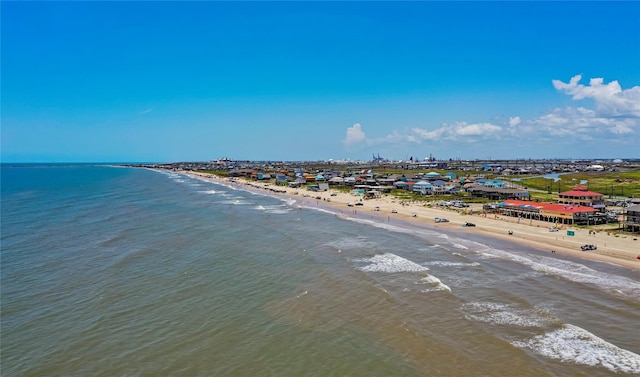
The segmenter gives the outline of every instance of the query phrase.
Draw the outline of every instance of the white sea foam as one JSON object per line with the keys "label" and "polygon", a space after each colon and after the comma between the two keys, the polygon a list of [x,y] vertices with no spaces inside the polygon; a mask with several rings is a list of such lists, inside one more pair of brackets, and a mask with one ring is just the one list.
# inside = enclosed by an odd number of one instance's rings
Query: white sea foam
{"label": "white sea foam", "polygon": [[[198,176],[196,177],[192,177],[192,178],[208,184],[217,186],[222,187],[236,191],[237,187],[234,186],[223,182],[213,181],[210,179],[203,177]],[[243,190],[247,192],[249,191],[247,190]]]}
{"label": "white sea foam", "polygon": [[236,198],[231,198],[233,199],[221,201],[223,202],[220,203],[235,205],[247,205],[254,204],[247,201],[241,199],[243,198],[238,199]]}
{"label": "white sea foam", "polygon": [[281,200],[285,201],[286,204],[290,206],[293,206],[297,201],[295,199],[285,198],[281,198]]}
{"label": "white sea foam", "polygon": [[546,324],[555,322],[555,318],[548,311],[538,308],[524,308],[514,304],[506,304],[495,302],[472,302],[461,305],[461,310],[464,312],[467,319],[482,322],[499,325],[509,325],[521,327],[540,327]]}
{"label": "white sea foam", "polygon": [[469,250],[475,252],[483,259],[500,259],[509,260],[530,267],[534,272],[560,276],[560,277],[574,282],[590,284],[619,295],[621,294],[627,297],[640,300],[640,282],[625,277],[612,275],[592,269],[582,264],[561,259],[548,257],[541,255],[531,255],[515,253],[493,248],[487,245],[473,241],[461,239],[456,239],[451,241],[453,246],[460,245],[467,246]]}
{"label": "white sea foam", "polygon": [[[376,243],[372,242],[366,237],[344,237],[327,243],[327,245],[336,249],[341,250],[364,249],[371,250],[378,246]],[[365,261],[363,260],[357,260],[360,261]]]}
{"label": "white sea foam", "polygon": [[219,192],[215,190],[205,190],[203,191],[198,191],[199,193],[208,194],[216,194]]}
{"label": "white sea foam", "polygon": [[[447,235],[435,231],[424,229],[414,228],[392,224],[385,222],[383,218],[375,219],[367,219],[362,217],[367,215],[353,215],[352,210],[344,211],[322,208],[308,204],[300,204],[299,208],[311,209],[317,211],[338,216],[342,219],[353,222],[403,234],[409,234],[431,239],[435,238],[444,239],[448,239]],[[294,199],[291,204],[295,203]]]}
{"label": "white sea foam", "polygon": [[338,215],[337,213],[323,208],[307,206],[300,205],[298,208],[302,208],[314,210],[320,212],[329,214],[334,215]]}
{"label": "white sea foam", "polygon": [[414,229],[382,222],[368,219],[364,219],[355,217],[346,217],[346,220],[352,221],[356,223],[367,225],[386,230],[398,233],[404,234],[408,234],[422,237],[431,239],[436,238],[444,238],[442,234],[432,231],[424,229]]}
{"label": "white sea foam", "polygon": [[526,341],[512,341],[513,346],[529,349],[543,356],[563,361],[592,366],[600,366],[606,368],[615,373],[619,372],[640,375],[640,355],[618,347],[581,328],[570,324],[565,324],[562,328],[542,335],[536,336]]}
{"label": "white sea foam", "polygon": [[492,253],[482,252],[477,253],[479,254],[482,259],[502,259],[501,257],[496,255]]}
{"label": "white sea foam", "polygon": [[370,264],[359,268],[360,270],[368,272],[383,272],[387,273],[404,272],[413,272],[428,271],[428,268],[391,253],[385,253],[383,254],[373,256],[375,257],[356,260],[356,261],[367,262]]}
{"label": "white sea foam", "polygon": [[259,209],[264,211],[265,213],[270,214],[284,214],[288,213],[292,210],[284,205],[269,205],[267,206],[259,206],[260,208]]}
{"label": "white sea foam", "polygon": [[434,289],[422,290],[422,292],[426,292],[434,290],[445,290],[449,292],[451,292],[451,288],[443,283],[440,279],[432,275],[429,275],[429,276],[422,278],[420,282],[433,285],[436,287]]}
{"label": "white sea foam", "polygon": [[460,262],[438,261],[430,261],[432,262],[427,262],[423,264],[429,266],[451,267],[476,267],[481,265],[477,262],[472,262],[468,263]]}
{"label": "white sea foam", "polygon": [[613,275],[595,270],[582,264],[570,261],[538,255],[534,256],[513,253],[487,247],[487,248],[478,252],[483,258],[497,258],[514,261],[522,264],[528,266],[535,271],[551,275],[556,275],[568,280],[575,282],[589,284],[604,290],[608,290],[616,294],[623,294],[628,297],[640,300],[640,282],[625,277]]}
{"label": "white sea foam", "polygon": [[[359,268],[361,271],[370,272],[397,273],[402,272],[424,272],[429,270],[428,268],[394,254],[390,253],[383,253],[370,258],[356,259],[352,260],[355,262],[359,262],[370,263],[365,266]],[[420,292],[428,292],[445,290],[451,292],[451,289],[438,278],[432,275],[427,275],[415,284],[424,284],[432,286],[431,288],[423,289]],[[405,287],[402,291],[410,291],[409,287]]]}

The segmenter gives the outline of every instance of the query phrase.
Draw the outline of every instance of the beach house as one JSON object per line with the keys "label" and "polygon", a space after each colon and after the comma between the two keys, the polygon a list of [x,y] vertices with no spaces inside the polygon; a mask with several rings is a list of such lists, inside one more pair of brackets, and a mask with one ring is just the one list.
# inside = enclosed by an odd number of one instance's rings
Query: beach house
{"label": "beach house", "polygon": [[432,184],[426,181],[422,180],[421,181],[415,182],[411,188],[413,192],[418,193],[424,195],[430,195],[433,193],[432,190]]}
{"label": "beach house", "polygon": [[489,187],[481,185],[473,184],[465,184],[465,190],[470,193],[473,197],[477,197],[486,198],[492,200],[518,199],[522,200],[524,199],[528,199],[530,195],[529,191],[520,189],[511,188],[493,187]]}
{"label": "beach house", "polygon": [[640,233],[640,205],[632,205],[634,206],[627,207],[624,212],[624,218],[623,222],[625,230],[632,232]]}
{"label": "beach house", "polygon": [[603,194],[590,191],[584,186],[575,186],[573,190],[562,192],[558,194],[558,203],[573,206],[585,206],[593,208],[600,213],[604,213],[606,209],[606,205]]}

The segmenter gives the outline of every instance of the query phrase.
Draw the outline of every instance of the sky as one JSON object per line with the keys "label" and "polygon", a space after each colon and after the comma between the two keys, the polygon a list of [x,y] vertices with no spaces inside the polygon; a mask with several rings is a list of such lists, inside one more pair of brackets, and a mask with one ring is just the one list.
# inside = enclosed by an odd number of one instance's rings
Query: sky
{"label": "sky", "polygon": [[225,157],[238,160],[298,161],[305,160],[371,160],[373,154],[393,160],[420,159],[431,156],[439,159],[640,158],[640,2],[519,2],[319,2],[185,2],[153,1],[25,2],[1,1],[0,129],[2,162],[152,162],[207,161]]}

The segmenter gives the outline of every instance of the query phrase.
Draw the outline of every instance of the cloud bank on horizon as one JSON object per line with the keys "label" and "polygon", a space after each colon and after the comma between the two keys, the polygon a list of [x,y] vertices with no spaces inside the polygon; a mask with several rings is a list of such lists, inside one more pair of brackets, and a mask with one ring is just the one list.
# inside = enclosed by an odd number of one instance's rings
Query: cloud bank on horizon
{"label": "cloud bank on horizon", "polygon": [[[605,84],[603,78],[591,78],[588,85],[580,84],[583,75],[575,75],[567,83],[556,79],[552,80],[553,87],[558,91],[572,96],[573,101],[589,99],[593,101],[594,109],[587,106],[554,108],[535,118],[523,119],[517,115],[511,116],[500,123],[486,122],[469,123],[465,121],[456,121],[450,124],[446,122],[435,128],[413,127],[403,132],[395,130],[383,137],[375,138],[367,136],[361,124],[356,123],[346,129],[346,137],[342,141],[347,150],[356,150],[364,146],[373,147],[393,144],[398,147],[427,142],[454,142],[462,144],[472,144],[494,140],[503,144],[524,140],[538,140],[543,142],[555,138],[564,138],[572,142],[600,140],[605,143],[618,141],[622,138],[629,140],[632,148],[640,147],[640,85],[624,90],[616,80]],[[635,153],[640,156],[640,150]]]}

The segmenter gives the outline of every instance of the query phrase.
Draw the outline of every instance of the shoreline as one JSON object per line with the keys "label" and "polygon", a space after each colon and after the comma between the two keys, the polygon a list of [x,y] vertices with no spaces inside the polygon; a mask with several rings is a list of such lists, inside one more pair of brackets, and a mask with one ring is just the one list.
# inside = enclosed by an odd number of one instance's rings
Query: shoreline
{"label": "shoreline", "polygon": [[[245,190],[254,191],[275,189],[280,191],[270,193],[275,196],[283,195],[289,198],[325,206],[338,210],[370,215],[384,222],[385,218],[390,222],[393,218],[415,225],[429,225],[430,228],[447,230],[462,235],[466,232],[498,240],[511,242],[532,248],[540,251],[613,264],[640,272],[640,260],[636,259],[640,252],[640,236],[634,235],[615,236],[604,232],[591,232],[587,229],[581,229],[564,226],[556,232],[550,232],[551,223],[532,220],[526,220],[518,222],[517,218],[498,216],[492,214],[482,215],[481,206],[470,207],[475,214],[462,214],[456,211],[444,208],[430,207],[419,204],[402,202],[395,198],[389,196],[373,199],[362,199],[363,206],[348,206],[349,202],[355,203],[361,201],[360,197],[334,190],[319,192],[273,185],[250,182],[243,179],[230,180],[210,174],[187,171],[177,171],[178,173],[227,185],[231,185]],[[582,251],[579,246],[592,243],[597,246],[597,250]],[[435,217],[446,218],[449,222],[435,223]],[[476,227],[461,227],[464,222],[475,223]],[[574,230],[574,236],[567,236],[567,230]]]}

